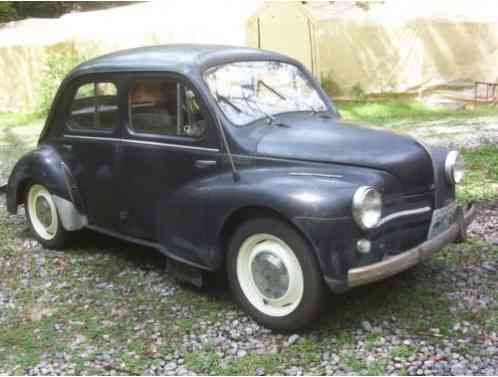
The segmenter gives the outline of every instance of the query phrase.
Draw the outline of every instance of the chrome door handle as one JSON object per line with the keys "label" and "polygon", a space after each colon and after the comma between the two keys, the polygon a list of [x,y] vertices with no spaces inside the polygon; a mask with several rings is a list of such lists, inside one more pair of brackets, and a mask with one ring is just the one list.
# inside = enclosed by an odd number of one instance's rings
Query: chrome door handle
{"label": "chrome door handle", "polygon": [[196,160],[195,162],[195,166],[199,168],[203,168],[211,166],[214,166],[218,163],[214,160]]}
{"label": "chrome door handle", "polygon": [[68,151],[72,150],[73,146],[72,148],[72,145],[68,144],[62,144],[62,148],[66,150],[70,150]]}

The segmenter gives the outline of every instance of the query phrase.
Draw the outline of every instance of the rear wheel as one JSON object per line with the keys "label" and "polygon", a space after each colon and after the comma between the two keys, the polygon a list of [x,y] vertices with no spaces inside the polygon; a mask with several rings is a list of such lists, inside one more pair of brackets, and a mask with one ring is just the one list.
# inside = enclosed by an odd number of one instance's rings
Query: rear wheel
{"label": "rear wheel", "polygon": [[284,222],[269,218],[261,218],[248,221],[240,226],[231,239],[227,261],[227,269],[230,286],[235,298],[243,309],[257,321],[269,328],[281,331],[291,331],[309,325],[319,315],[324,290],[322,277],[316,258],[308,244],[298,232]]}
{"label": "rear wheel", "polygon": [[37,239],[44,247],[57,249],[63,247],[66,241],[68,232],[62,226],[55,203],[49,191],[42,185],[34,183],[28,189],[25,202],[25,209],[29,224],[32,231]]}

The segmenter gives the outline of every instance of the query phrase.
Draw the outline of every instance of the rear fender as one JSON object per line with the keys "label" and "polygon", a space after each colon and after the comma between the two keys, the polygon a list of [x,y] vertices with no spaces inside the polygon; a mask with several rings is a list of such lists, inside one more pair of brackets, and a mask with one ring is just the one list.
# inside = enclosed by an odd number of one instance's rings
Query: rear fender
{"label": "rear fender", "polygon": [[63,227],[67,230],[74,230],[79,229],[87,224],[83,203],[77,187],[69,169],[55,149],[49,146],[41,146],[36,149],[25,154],[16,164],[9,178],[7,186],[7,210],[13,214],[17,213],[18,206],[24,202],[25,196],[30,183],[35,182],[43,185],[50,191],[54,199]]}

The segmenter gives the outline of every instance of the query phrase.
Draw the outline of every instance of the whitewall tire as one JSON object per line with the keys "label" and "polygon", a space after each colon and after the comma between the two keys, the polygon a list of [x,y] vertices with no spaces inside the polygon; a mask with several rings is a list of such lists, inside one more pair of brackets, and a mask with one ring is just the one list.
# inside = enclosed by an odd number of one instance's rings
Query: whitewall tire
{"label": "whitewall tire", "polygon": [[57,208],[50,192],[42,185],[35,183],[29,186],[26,196],[25,203],[25,211],[32,231],[37,239],[44,247],[51,248],[58,248],[62,247],[66,239],[66,232],[63,228],[57,212]]}
{"label": "whitewall tire", "polygon": [[304,238],[291,226],[281,221],[270,218],[260,218],[251,220],[241,225],[232,237],[230,242],[227,259],[227,269],[230,286],[235,298],[243,309],[257,321],[269,328],[281,331],[291,331],[311,324],[319,313],[324,290],[322,276],[315,255]]}

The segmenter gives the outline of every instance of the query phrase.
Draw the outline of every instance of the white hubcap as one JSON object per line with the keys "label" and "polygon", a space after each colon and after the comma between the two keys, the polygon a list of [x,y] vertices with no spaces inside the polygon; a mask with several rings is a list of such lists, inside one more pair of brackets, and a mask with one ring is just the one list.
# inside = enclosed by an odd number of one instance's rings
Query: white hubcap
{"label": "white hubcap", "polygon": [[240,287],[251,304],[266,315],[278,317],[287,315],[293,312],[302,300],[304,287],[303,273],[299,262],[293,251],[284,241],[272,235],[260,233],[250,236],[242,243],[237,259],[237,275]]}
{"label": "white hubcap", "polygon": [[27,209],[34,229],[40,237],[46,240],[50,240],[54,238],[58,227],[58,219],[55,205],[49,192],[42,186],[36,184],[31,187],[28,194]]}

